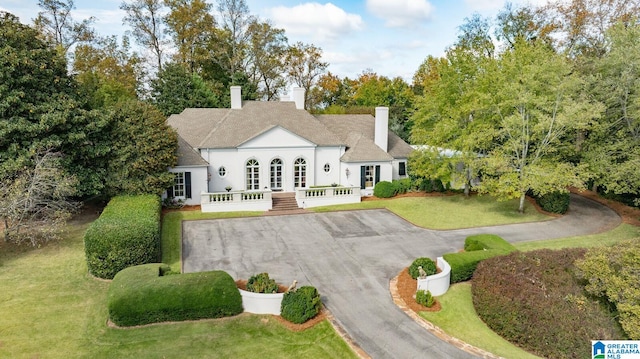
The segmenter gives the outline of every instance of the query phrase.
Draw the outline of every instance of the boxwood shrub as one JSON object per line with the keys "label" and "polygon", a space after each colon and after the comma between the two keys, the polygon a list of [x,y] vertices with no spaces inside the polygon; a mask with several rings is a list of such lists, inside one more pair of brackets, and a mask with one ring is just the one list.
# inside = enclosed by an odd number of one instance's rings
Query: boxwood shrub
{"label": "boxwood shrub", "polygon": [[276,293],[278,290],[278,285],[275,280],[270,278],[268,273],[261,273],[250,277],[247,283],[246,287],[247,291],[257,293]]}
{"label": "boxwood shrub", "polygon": [[485,234],[468,236],[465,240],[465,252],[455,253],[449,253],[442,256],[448,262],[451,267],[451,283],[455,283],[465,281],[471,279],[476,268],[479,263],[484,260],[496,256],[509,254],[517,249],[515,247],[497,235]]}
{"label": "boxwood shrub", "polygon": [[435,263],[432,259],[425,257],[421,257],[414,260],[408,269],[409,273],[413,279],[417,279],[419,276],[419,272],[418,267],[422,266],[423,270],[429,275],[433,275],[437,272],[437,268]]}
{"label": "boxwood shrub", "polygon": [[159,322],[191,320],[206,318],[216,318],[237,315],[243,311],[241,296],[232,277],[224,271],[215,271],[169,275],[162,274],[170,270],[169,266],[159,263],[153,263],[126,268],[118,273],[111,284],[108,293],[108,305],[109,317],[114,324],[121,326],[133,326]]}
{"label": "boxwood shrub", "polygon": [[85,253],[89,272],[96,277],[107,279],[112,279],[119,271],[130,266],[148,263],[159,262],[161,254],[160,249],[160,218],[161,202],[159,197],[155,195],[140,195],[136,196],[122,196],[114,197],[108,204],[101,215],[87,230],[84,237]]}
{"label": "boxwood shrub", "polygon": [[295,324],[301,324],[314,317],[319,313],[321,306],[320,296],[316,288],[311,286],[303,286],[295,291],[290,291],[284,294],[281,306],[281,317]]}
{"label": "boxwood shrub", "polygon": [[537,204],[545,211],[553,213],[562,214],[566,213],[568,210],[570,202],[570,194],[567,192],[558,192],[552,192],[541,196],[537,196],[536,199]]}
{"label": "boxwood shrub", "polygon": [[394,196],[395,194],[394,186],[391,182],[387,181],[380,181],[375,185],[374,190],[374,196],[378,197],[379,198],[389,198]]}

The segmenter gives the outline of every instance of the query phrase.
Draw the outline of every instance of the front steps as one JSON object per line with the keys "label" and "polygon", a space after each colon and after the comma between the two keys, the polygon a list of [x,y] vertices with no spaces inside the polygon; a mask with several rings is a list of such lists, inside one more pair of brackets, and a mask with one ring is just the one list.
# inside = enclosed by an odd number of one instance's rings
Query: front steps
{"label": "front steps", "polygon": [[307,211],[303,209],[298,207],[295,197],[295,193],[272,193],[272,209],[264,214],[273,215],[290,214],[303,213],[307,213]]}

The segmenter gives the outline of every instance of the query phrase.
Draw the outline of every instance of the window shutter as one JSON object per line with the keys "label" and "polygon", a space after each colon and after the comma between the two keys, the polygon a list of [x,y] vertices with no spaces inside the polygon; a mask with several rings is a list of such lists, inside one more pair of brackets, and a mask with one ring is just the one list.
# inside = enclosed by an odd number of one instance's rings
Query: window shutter
{"label": "window shutter", "polygon": [[406,175],[406,163],[404,162],[400,162],[399,165],[399,175],[402,176]]}
{"label": "window shutter", "polygon": [[375,168],[375,180],[374,185],[379,182],[380,182],[380,165],[376,165]]}
{"label": "window shutter", "polygon": [[172,198],[174,197],[174,193],[173,186],[172,186],[168,188],[167,187],[166,193],[167,191],[167,198]]}
{"label": "window shutter", "polygon": [[365,166],[361,166],[360,177],[361,177],[360,179],[361,189],[365,189]]}
{"label": "window shutter", "polygon": [[191,173],[189,172],[185,172],[184,177],[185,184],[184,182],[185,188],[185,197],[189,199],[193,198],[192,197],[191,184]]}

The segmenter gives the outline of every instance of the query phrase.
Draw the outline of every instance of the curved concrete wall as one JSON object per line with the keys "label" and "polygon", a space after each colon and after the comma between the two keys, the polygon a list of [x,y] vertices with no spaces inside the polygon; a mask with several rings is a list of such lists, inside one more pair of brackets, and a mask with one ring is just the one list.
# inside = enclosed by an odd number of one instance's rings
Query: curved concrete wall
{"label": "curved concrete wall", "polygon": [[428,276],[424,279],[417,278],[417,290],[429,290],[433,296],[438,296],[444,294],[448,291],[450,284],[451,268],[449,264],[441,257],[437,257],[436,261],[437,265],[441,270],[441,272],[433,275]]}
{"label": "curved concrete wall", "polygon": [[239,289],[240,294],[241,294],[244,311],[255,314],[266,314],[281,315],[281,305],[284,293],[255,293]]}

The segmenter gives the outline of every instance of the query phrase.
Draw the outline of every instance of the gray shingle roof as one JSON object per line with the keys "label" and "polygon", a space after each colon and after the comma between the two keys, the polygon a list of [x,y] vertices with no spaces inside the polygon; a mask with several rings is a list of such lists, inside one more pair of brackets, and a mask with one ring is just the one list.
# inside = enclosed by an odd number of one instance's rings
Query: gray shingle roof
{"label": "gray shingle roof", "polygon": [[168,122],[193,148],[234,148],[275,126],[279,126],[317,145],[326,146],[339,146],[344,144],[336,135],[331,132],[314,117],[304,110],[297,110],[293,102],[276,102],[244,101],[241,109],[185,109],[181,114],[169,116]]}
{"label": "gray shingle roof", "polygon": [[200,154],[191,146],[178,134],[178,148],[177,153],[178,161],[177,166],[207,166],[208,162],[202,158]]}
{"label": "gray shingle roof", "polygon": [[316,117],[328,128],[339,136],[346,143],[349,148],[342,158],[345,161],[359,161],[390,160],[393,158],[407,158],[414,149],[390,130],[388,134],[388,151],[386,153],[374,143],[375,133],[375,119],[372,115],[349,114],[347,115],[317,115]]}
{"label": "gray shingle roof", "polygon": [[195,108],[189,108],[178,114],[171,115],[167,121],[178,133],[191,149],[185,152],[178,152],[189,156],[183,162],[193,164],[199,161],[190,155],[196,153],[192,149],[209,148],[234,148],[277,126],[281,127],[319,146],[348,146],[347,150],[342,157],[342,161],[389,161],[395,158],[407,158],[413,148],[389,130],[387,154],[374,143],[375,119],[372,115],[323,115],[313,116],[305,110],[298,110],[293,102],[278,102],[244,101],[241,109]]}

